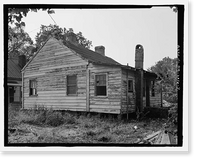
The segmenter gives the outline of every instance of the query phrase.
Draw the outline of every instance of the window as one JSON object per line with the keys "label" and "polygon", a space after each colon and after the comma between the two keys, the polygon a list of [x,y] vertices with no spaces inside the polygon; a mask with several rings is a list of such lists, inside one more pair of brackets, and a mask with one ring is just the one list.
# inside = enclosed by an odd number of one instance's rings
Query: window
{"label": "window", "polygon": [[106,96],[107,95],[106,80],[106,74],[101,74],[103,75],[96,75],[95,79],[96,89],[96,96]]}
{"label": "window", "polygon": [[30,80],[30,82],[29,95],[32,96],[37,95],[37,83],[35,78],[34,80]]}
{"label": "window", "polygon": [[67,89],[66,92],[67,90],[67,95],[76,95],[77,93],[77,75],[68,75],[67,78],[66,82],[67,82],[66,86],[67,84]]}
{"label": "window", "polygon": [[155,82],[153,80],[151,83],[151,94],[154,98],[155,94]]}
{"label": "window", "polygon": [[133,80],[128,80],[128,92],[133,92]]}

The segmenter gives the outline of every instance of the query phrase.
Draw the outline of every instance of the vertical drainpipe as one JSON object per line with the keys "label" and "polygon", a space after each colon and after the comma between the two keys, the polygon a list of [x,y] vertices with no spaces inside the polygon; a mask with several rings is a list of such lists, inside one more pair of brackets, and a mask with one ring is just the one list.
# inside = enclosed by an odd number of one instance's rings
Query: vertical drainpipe
{"label": "vertical drainpipe", "polygon": [[129,105],[128,98],[128,64],[127,64],[126,77],[127,86],[126,90],[127,88],[126,93],[126,101],[127,99],[126,103],[126,107],[127,119],[128,121],[128,103]]}
{"label": "vertical drainpipe", "polygon": [[24,109],[24,72],[22,70],[22,109]]}

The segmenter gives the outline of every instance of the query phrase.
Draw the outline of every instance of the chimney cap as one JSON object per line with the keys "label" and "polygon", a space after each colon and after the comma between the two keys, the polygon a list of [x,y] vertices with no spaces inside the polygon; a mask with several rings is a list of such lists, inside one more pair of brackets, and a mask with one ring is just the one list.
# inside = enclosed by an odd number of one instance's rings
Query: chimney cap
{"label": "chimney cap", "polygon": [[143,69],[144,55],[144,50],[142,45],[138,44],[137,46],[136,44],[135,53],[135,68],[139,68]]}

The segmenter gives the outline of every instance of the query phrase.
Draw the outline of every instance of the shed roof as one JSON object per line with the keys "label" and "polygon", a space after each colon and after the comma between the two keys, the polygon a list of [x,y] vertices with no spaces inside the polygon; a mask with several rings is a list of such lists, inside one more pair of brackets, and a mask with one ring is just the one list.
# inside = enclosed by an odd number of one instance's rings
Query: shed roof
{"label": "shed roof", "polygon": [[21,79],[22,77],[21,73],[21,69],[19,65],[10,58],[9,58],[7,62],[7,76],[8,78],[12,78]]}

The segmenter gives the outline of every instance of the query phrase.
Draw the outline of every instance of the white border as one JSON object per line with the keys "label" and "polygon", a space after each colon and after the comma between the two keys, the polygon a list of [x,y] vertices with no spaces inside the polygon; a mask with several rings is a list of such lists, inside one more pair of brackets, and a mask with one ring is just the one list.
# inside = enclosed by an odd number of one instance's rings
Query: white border
{"label": "white border", "polygon": [[[130,152],[134,151],[135,152],[143,153],[147,151],[154,152],[167,152],[165,151],[172,152],[177,151],[184,153],[188,151],[188,2],[185,0],[177,0],[159,1],[155,0],[147,1],[142,0],[132,1],[126,0],[119,2],[113,1],[102,0],[100,1],[95,1],[96,4],[147,4],[152,5],[159,4],[157,5],[172,4],[181,4],[185,5],[184,32],[184,80],[183,108],[183,147],[4,147],[4,134],[2,131],[0,144],[1,148],[1,151],[35,151],[36,153],[39,151],[59,151],[78,152],[82,151],[83,152],[116,152],[120,151]],[[71,4],[83,4],[83,3],[84,2],[77,2],[77,0],[73,0],[68,1],[61,1],[51,2],[51,4]],[[8,0],[3,3],[6,4],[18,4],[22,3],[27,4],[33,4],[33,2],[27,1],[20,1],[22,0],[11,2]],[[2,108],[0,113],[1,123],[1,128],[4,129],[4,122],[2,123],[3,118],[4,120],[4,113]],[[86,2],[85,1],[84,4],[95,4],[94,3],[94,1],[90,0]],[[39,1],[35,0],[34,3],[40,4],[44,4],[44,2]],[[2,12],[1,17],[3,23],[3,4],[2,6]],[[0,38],[3,38],[3,27],[2,30],[2,37]],[[2,50],[2,54],[4,54],[3,52]],[[49,1],[47,4],[50,3]],[[0,107],[3,108],[5,107]]]}

